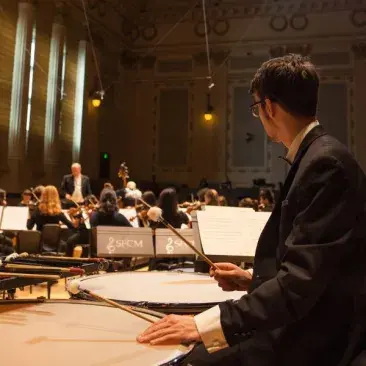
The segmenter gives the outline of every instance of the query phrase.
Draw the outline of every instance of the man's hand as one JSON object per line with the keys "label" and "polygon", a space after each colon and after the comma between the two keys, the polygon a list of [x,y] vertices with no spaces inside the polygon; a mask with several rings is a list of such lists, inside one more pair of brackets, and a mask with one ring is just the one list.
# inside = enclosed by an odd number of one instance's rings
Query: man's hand
{"label": "man's hand", "polygon": [[156,322],[145,331],[141,335],[137,337],[137,341],[141,343],[149,343],[152,345],[159,345],[178,344],[198,341],[201,339],[193,317],[189,316],[169,315]]}
{"label": "man's hand", "polygon": [[218,283],[219,287],[220,287],[225,291],[247,291],[252,278],[251,274],[247,271],[242,269],[234,264],[228,263],[214,263],[219,269],[211,268],[210,271],[210,276],[214,278]]}
{"label": "man's hand", "polygon": [[70,194],[66,194],[65,197],[68,201],[69,200],[71,199],[71,195]]}

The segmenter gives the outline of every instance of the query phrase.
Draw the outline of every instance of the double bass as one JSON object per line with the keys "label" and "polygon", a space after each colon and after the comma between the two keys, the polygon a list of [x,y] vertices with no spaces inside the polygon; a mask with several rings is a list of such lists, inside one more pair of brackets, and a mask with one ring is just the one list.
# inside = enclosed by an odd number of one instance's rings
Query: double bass
{"label": "double bass", "polygon": [[122,187],[121,189],[116,191],[116,193],[118,197],[118,204],[120,208],[123,208],[123,198],[125,194],[127,185],[127,181],[129,178],[129,170],[125,162],[124,162],[120,164],[120,165],[118,173],[118,177],[122,180]]}

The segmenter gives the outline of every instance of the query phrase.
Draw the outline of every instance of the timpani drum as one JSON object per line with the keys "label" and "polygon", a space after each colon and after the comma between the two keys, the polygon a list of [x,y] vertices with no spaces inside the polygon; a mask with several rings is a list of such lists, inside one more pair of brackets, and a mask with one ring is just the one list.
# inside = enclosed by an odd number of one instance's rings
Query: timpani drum
{"label": "timpani drum", "polygon": [[[120,303],[145,308],[170,314],[197,314],[227,300],[239,300],[246,292],[224,292],[218,285],[216,281],[205,274],[195,273],[163,272],[158,271],[156,272],[123,272],[100,275],[90,276],[81,279],[79,288],[90,291]],[[91,300],[80,291],[79,297]]]}
{"label": "timpani drum", "polygon": [[[0,318],[2,361],[3,365],[72,366],[86,365],[91,366],[122,366],[181,365],[191,349],[184,346],[152,346],[138,343],[135,338],[148,327],[150,323],[121,310],[94,302],[72,301],[5,301],[0,303]],[[144,310],[150,318],[158,320],[162,315]]]}

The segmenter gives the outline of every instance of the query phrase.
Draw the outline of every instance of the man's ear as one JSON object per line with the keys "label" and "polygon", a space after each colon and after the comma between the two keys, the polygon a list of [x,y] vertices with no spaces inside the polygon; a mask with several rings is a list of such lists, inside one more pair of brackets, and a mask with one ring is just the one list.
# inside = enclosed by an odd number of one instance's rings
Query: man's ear
{"label": "man's ear", "polygon": [[274,116],[274,105],[271,100],[267,99],[265,99],[265,110],[269,118],[270,117],[272,120]]}

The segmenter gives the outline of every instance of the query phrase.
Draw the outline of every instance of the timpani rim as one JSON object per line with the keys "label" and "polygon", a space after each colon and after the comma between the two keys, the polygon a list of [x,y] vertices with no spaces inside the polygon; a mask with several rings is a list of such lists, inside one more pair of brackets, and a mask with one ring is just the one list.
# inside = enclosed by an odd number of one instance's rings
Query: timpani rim
{"label": "timpani rim", "polygon": [[[199,312],[210,309],[218,304],[217,302],[202,302],[198,303],[184,302],[179,303],[177,302],[165,302],[143,301],[124,300],[112,298],[108,298],[111,300],[123,305],[133,308],[150,310],[155,312],[168,314],[176,312],[180,314],[188,314]],[[153,273],[156,274],[168,274],[174,276],[182,275],[191,276],[201,276],[207,278],[212,278],[207,273],[195,272],[189,272],[155,271],[140,272],[132,271],[127,271],[123,272],[117,272],[87,276],[80,278],[80,283],[94,278],[110,276],[119,276],[125,274],[141,274],[145,275]],[[89,296],[81,292],[75,296],[77,298],[81,298],[88,301],[93,300]]]}
{"label": "timpani rim", "polygon": [[[30,304],[50,304],[54,303],[59,304],[66,304],[87,305],[100,306],[104,307],[115,308],[114,306],[108,304],[95,301],[84,300],[78,299],[77,300],[73,299],[17,299],[13,300],[0,300],[0,306],[13,305]],[[166,314],[155,311],[149,309],[137,307],[131,307],[132,310],[148,315],[150,315],[160,319],[166,316]]]}

